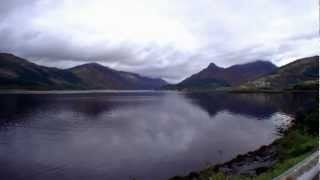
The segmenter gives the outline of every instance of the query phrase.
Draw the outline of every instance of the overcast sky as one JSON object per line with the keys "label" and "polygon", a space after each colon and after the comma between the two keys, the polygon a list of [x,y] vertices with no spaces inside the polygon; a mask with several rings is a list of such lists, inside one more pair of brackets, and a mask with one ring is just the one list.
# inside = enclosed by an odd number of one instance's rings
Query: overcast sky
{"label": "overcast sky", "polygon": [[192,0],[50,0],[1,0],[0,11],[0,52],[10,52],[36,63],[51,66],[66,68],[76,65],[91,62],[97,62],[116,69],[134,72],[153,77],[160,77],[172,82],[176,82],[204,68],[211,62],[223,67],[256,60],[269,60],[278,65],[283,65],[297,58],[319,54],[319,23],[318,16],[319,11],[318,0]]}

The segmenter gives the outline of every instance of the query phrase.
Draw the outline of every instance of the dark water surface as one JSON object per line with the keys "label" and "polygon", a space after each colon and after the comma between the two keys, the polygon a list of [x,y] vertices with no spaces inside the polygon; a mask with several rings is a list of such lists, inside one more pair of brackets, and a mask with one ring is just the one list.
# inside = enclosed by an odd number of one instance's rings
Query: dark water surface
{"label": "dark water surface", "polygon": [[43,180],[60,179],[98,179],[123,180],[135,178],[145,180],[165,179],[175,175],[182,175],[203,168],[209,163],[217,163],[229,160],[240,154],[257,149],[262,145],[270,144],[274,140],[280,136],[278,132],[279,128],[285,128],[292,119],[294,112],[309,105],[314,96],[310,94],[241,94],[205,93],[147,92],[98,92],[94,93],[25,94],[27,93],[0,94],[0,179],[36,179]]}

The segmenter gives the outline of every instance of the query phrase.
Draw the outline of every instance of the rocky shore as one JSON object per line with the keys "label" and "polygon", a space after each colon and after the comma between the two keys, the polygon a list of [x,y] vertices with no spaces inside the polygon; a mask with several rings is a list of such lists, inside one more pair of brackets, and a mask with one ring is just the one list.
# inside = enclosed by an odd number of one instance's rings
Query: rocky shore
{"label": "rocky shore", "polygon": [[255,176],[260,174],[269,168],[276,163],[277,159],[277,155],[276,146],[272,144],[272,145],[267,146],[263,146],[257,150],[255,151],[250,152],[246,154],[237,156],[236,158],[230,161],[220,165],[216,165],[214,168],[215,171],[222,172],[226,174],[237,174],[251,176]]}
{"label": "rocky shore", "polygon": [[200,174],[219,173],[223,173],[226,175],[241,175],[254,177],[264,172],[271,167],[277,162],[277,148],[275,144],[273,144],[260,147],[258,150],[252,151],[242,155],[239,155],[235,158],[225,163],[212,166],[199,172],[192,172],[188,175],[184,177],[178,176],[173,177],[169,180],[178,180],[182,179],[186,180],[201,180],[203,179]]}

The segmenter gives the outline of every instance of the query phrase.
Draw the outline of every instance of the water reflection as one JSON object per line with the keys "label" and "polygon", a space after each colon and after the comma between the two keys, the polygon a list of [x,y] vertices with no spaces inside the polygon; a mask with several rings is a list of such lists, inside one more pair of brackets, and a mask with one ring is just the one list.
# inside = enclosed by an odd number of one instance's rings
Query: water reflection
{"label": "water reflection", "polygon": [[122,93],[111,92],[107,93],[79,94],[0,94],[0,148],[0,176],[6,179],[126,179],[133,177],[140,179],[162,179],[179,174],[184,174],[203,167],[208,163],[214,163],[226,161],[240,153],[244,153],[257,148],[262,145],[271,143],[277,136],[277,128],[287,125],[291,118],[291,114],[301,107],[311,103],[314,99],[311,95],[291,94],[284,95],[242,94],[223,94],[190,93],[184,94],[165,92],[134,92]]}
{"label": "water reflection", "polygon": [[317,94],[309,93],[296,93],[274,94],[264,94],[260,93],[254,94],[255,93],[249,94],[223,93],[187,93],[186,97],[190,98],[194,104],[201,106],[204,110],[208,112],[210,116],[214,116],[218,112],[222,110],[227,110],[233,113],[238,114],[260,118],[268,118],[274,113],[278,111],[282,111],[290,114],[291,113],[298,111],[304,108],[312,107],[317,101]]}

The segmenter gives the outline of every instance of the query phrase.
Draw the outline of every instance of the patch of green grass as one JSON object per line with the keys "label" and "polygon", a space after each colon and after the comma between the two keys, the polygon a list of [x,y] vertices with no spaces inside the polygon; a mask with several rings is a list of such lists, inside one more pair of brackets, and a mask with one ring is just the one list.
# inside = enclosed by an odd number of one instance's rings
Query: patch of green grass
{"label": "patch of green grass", "polygon": [[316,148],[318,145],[319,138],[316,138],[318,137],[310,135],[299,131],[301,130],[296,130],[289,132],[287,136],[284,138],[280,139],[276,142],[278,146],[279,159],[280,161],[301,155],[309,152]]}
{"label": "patch of green grass", "polygon": [[287,170],[295,165],[304,159],[308,156],[308,154],[304,154],[302,155],[298,155],[300,156],[290,158],[282,161],[280,161],[274,165],[271,169],[264,173],[256,177],[255,178],[255,179],[260,180],[269,180],[278,176],[285,172]]}
{"label": "patch of green grass", "polygon": [[228,176],[222,173],[218,173],[214,175],[208,178],[210,179],[207,180],[250,180],[253,178],[249,177],[248,177],[237,175]]}
{"label": "patch of green grass", "polygon": [[251,179],[260,180],[269,180],[274,178],[280,175],[290,168],[292,167],[306,158],[309,154],[310,153],[306,153],[306,154],[299,155],[299,156],[286,159],[287,160],[280,161],[267,171],[263,173],[258,176],[254,177],[243,176],[239,175],[226,175],[222,173],[217,173],[212,175],[208,178],[204,178],[204,179],[213,180],[253,180]]}
{"label": "patch of green grass", "polygon": [[303,133],[299,130],[295,130],[290,132],[289,132],[287,136],[285,138],[281,139],[277,142],[278,146],[279,159],[277,163],[271,168],[264,173],[263,173],[254,179],[263,180],[271,179],[283,173],[287,170],[292,167],[296,164],[304,159],[314,150],[319,146],[319,137]]}

